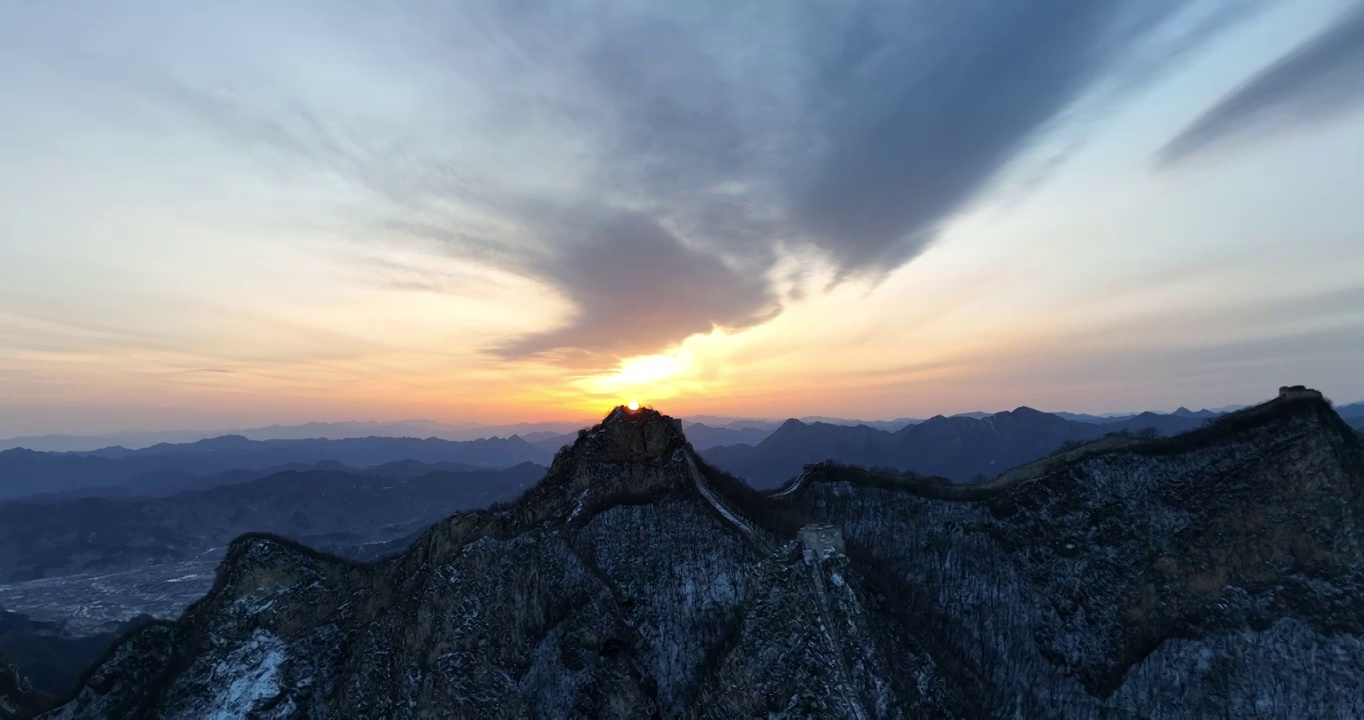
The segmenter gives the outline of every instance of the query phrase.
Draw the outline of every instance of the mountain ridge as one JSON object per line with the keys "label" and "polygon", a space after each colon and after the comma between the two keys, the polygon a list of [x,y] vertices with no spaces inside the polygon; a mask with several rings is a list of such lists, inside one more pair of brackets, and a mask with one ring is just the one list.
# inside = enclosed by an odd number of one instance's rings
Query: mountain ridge
{"label": "mountain ridge", "polygon": [[[234,539],[211,591],[176,621],[143,628],[120,643],[54,717],[136,717],[140,713],[191,713],[226,704],[235,712],[370,717],[413,713],[626,716],[646,715],[724,717],[780,712],[842,717],[1011,715],[1095,717],[1115,713],[1195,715],[1220,706],[1250,715],[1364,706],[1344,679],[1364,672],[1363,575],[1364,446],[1323,401],[1278,399],[1175,438],[1103,438],[1020,468],[985,495],[955,499],[903,494],[906,481],[936,491],[979,493],[984,489],[828,466],[775,494],[756,494],[697,459],[677,426],[662,416],[617,411],[557,455],[545,480],[511,504],[454,516],[433,526],[400,556],[374,564],[357,564],[269,536],[253,534]],[[1221,669],[1183,670],[1206,655]],[[1183,686],[1165,680],[1171,672],[1189,672]],[[1268,645],[1247,642],[1244,633],[1263,634]]]}
{"label": "mountain ridge", "polygon": [[1044,456],[1069,443],[1087,442],[1107,434],[1139,432],[1153,426],[1156,432],[1167,434],[1195,428],[1205,420],[1170,416],[1135,417],[1104,424],[1069,420],[1022,405],[1016,409],[982,417],[938,415],[891,433],[866,426],[846,426],[787,420],[766,439],[754,446],[724,446],[702,450],[702,455],[716,465],[738,474],[759,487],[774,487],[796,475],[805,463],[829,459],[867,466],[880,466],[951,478],[957,482],[981,482],[1019,464]]}
{"label": "mountain ridge", "polygon": [[[0,505],[0,583],[95,571],[114,572],[149,563],[167,563],[199,558],[248,529],[264,529],[335,545],[395,538],[456,511],[480,506],[522,490],[543,476],[544,468],[528,462],[508,469],[428,473],[398,478],[362,473],[322,470],[287,470],[246,482],[183,493],[163,498],[118,499],[85,498],[36,504],[17,501]],[[68,537],[83,538],[73,548]]]}
{"label": "mountain ridge", "polygon": [[[329,664],[336,704],[327,706],[353,716],[381,716],[406,705],[407,692],[416,693],[413,701],[454,713],[487,711],[496,706],[631,716],[655,706],[672,715],[697,696],[714,694],[715,707],[751,703],[752,697],[700,668],[727,631],[708,616],[719,610],[729,617],[747,581],[738,569],[807,562],[786,554],[773,558],[752,535],[768,531],[735,525],[723,491],[708,488],[678,427],[649,411],[618,411],[558,455],[545,479],[511,505],[455,516],[430,529],[400,557],[369,565],[343,560],[276,537],[252,532],[233,541],[211,591],[175,622],[145,627],[111,651],[107,661],[92,670],[84,687],[55,716],[127,716],[176,708],[190,712],[220,705],[224,698],[198,691],[175,697],[186,675],[196,678],[200,665],[153,667],[183,652],[175,647],[203,642],[210,635],[239,649],[222,662],[250,664],[252,677],[269,676],[238,709],[287,707],[300,711],[304,703],[323,702],[300,677],[281,670],[277,655]],[[506,593],[504,582],[528,583],[530,614],[515,612],[522,600],[480,607],[503,618],[497,632],[502,650],[479,654],[477,664],[451,656],[443,674],[426,675],[422,685],[399,693],[398,666],[351,668],[359,659],[406,655],[403,634],[360,637],[344,659],[314,633],[282,642],[283,628],[270,619],[304,606],[348,627],[401,627],[426,617],[423,607]],[[547,675],[536,672],[536,663],[586,663],[600,681],[571,689],[568,701],[561,697],[564,687],[509,689],[494,669],[511,660],[504,653],[512,647],[535,656],[522,687],[582,673],[562,667]],[[638,558],[617,542],[593,542],[568,551],[566,534],[615,536],[628,528],[693,541],[673,543],[673,565],[637,566]],[[505,551],[520,559],[502,567],[496,587],[460,584],[464,590],[428,595],[419,588],[459,581],[457,568],[493,552],[491,561]],[[667,591],[633,594],[620,572],[681,573],[692,579]],[[147,699],[117,679],[162,677],[170,696]],[[821,676],[828,666],[823,638],[809,637],[810,672]],[[453,677],[487,688],[471,697],[448,695]],[[266,631],[221,621],[245,611],[269,627]],[[553,597],[534,590],[540,571],[558,576]],[[963,688],[925,701],[972,704]],[[861,612],[845,602],[833,602],[828,612]],[[951,679],[923,676],[924,688],[940,687]],[[532,648],[548,641],[559,646],[550,657]],[[825,694],[807,697],[811,707],[825,707]],[[547,626],[537,619],[542,611],[561,618]],[[428,694],[430,682],[444,689],[439,700]],[[807,687],[827,687],[830,681],[810,678]],[[702,608],[689,599],[699,592],[708,600]],[[627,616],[655,629],[643,633]],[[784,676],[799,683],[802,675],[785,669]],[[872,682],[860,672],[847,683]],[[307,600],[291,595],[306,585]],[[698,546],[728,536],[709,549]],[[921,690],[902,686],[911,697]],[[654,519],[641,524],[640,512]]]}
{"label": "mountain ridge", "polygon": [[0,450],[0,499],[42,493],[66,492],[82,488],[113,487],[173,476],[176,482],[193,483],[194,478],[232,471],[255,470],[284,465],[333,462],[352,467],[370,467],[398,461],[414,461],[430,463],[453,462],[488,468],[505,468],[525,462],[548,463],[552,454],[517,437],[464,441],[370,437],[339,440],[290,440],[256,441],[231,436],[183,445],[164,445],[133,451],[117,448],[88,453],[46,453],[22,449]]}
{"label": "mountain ridge", "polygon": [[[1357,520],[1364,516],[1364,447],[1323,401],[1275,401],[1228,416],[1213,425],[1170,438],[1108,438],[1017,469],[988,486],[957,487],[929,478],[909,478],[834,465],[814,466],[776,495],[815,512],[830,489],[850,482],[874,493],[909,493],[949,517],[977,517],[991,543],[1006,547],[1046,549],[1055,560],[1037,566],[1031,583],[1085,589],[1077,595],[1048,601],[1079,616],[1054,618],[1051,629],[1035,631],[1049,660],[1070,667],[1092,696],[1118,698],[1134,670],[1173,639],[1188,644],[1235,626],[1265,630],[1283,616],[1306,619],[1319,633],[1350,632],[1356,644],[1364,629],[1364,604],[1357,596],[1364,584],[1364,535]],[[1112,468],[1201,455],[1216,463],[1197,470],[1198,478],[1212,478],[1227,490],[1206,483],[1147,485],[1184,513],[1202,520],[1176,520],[1187,530],[1154,530],[1148,544],[1130,544],[1124,553],[1150,553],[1146,560],[1092,561],[1072,576],[1057,567],[1123,542],[1122,513],[1097,504],[1074,524],[1075,502]],[[1105,578],[1120,578],[1146,563],[1152,589],[1126,588]],[[900,559],[924,582],[943,581],[941,571],[903,554]],[[1081,661],[1061,648],[1078,641],[1110,648]],[[1084,615],[1114,609],[1123,611],[1095,630]],[[944,544],[911,530],[907,547]],[[1245,505],[1226,500],[1249,492],[1272,498]],[[1354,647],[1354,672],[1364,671],[1364,643]],[[1320,447],[1325,457],[1298,456],[1297,445]],[[1245,457],[1237,446],[1257,447],[1261,459]],[[1301,485],[1280,488],[1278,478],[1298,477]],[[954,603],[951,580],[940,595],[944,603]],[[1253,466],[1263,479],[1248,483],[1243,473]],[[837,518],[848,531],[862,522],[845,516]],[[990,580],[988,571],[980,581],[1003,587],[1014,581]],[[1133,493],[1126,473],[1119,493]],[[989,554],[969,560],[989,567]],[[1348,500],[1348,510],[1342,510],[1336,498]],[[864,512],[883,513],[873,503]],[[1304,470],[1302,462],[1321,464]]]}
{"label": "mountain ridge", "polygon": [[[309,422],[291,425],[277,424],[250,428],[158,431],[136,430],[85,435],[53,433],[0,438],[0,450],[22,448],[45,452],[88,452],[115,446],[139,449],[162,443],[179,444],[226,435],[240,435],[253,440],[342,439],[361,437],[432,437],[452,441],[465,441],[517,434],[532,443],[550,436],[570,435],[577,430],[591,425],[591,421],[555,421],[514,423],[501,425],[475,422],[452,423],[430,420],[406,420],[402,421],[367,421]],[[686,424],[699,424],[721,430],[772,432],[782,420],[702,415],[684,417]],[[1052,413],[1070,420],[1101,423],[1124,420],[1146,412],[1159,415],[1185,413],[1203,417],[1239,409],[1241,404],[1193,411],[1182,407],[1170,413],[1155,411],[1129,411],[1092,414],[1057,411]],[[911,424],[921,422],[922,418],[903,417],[887,420],[864,420],[823,416],[801,416],[800,421],[848,425],[862,424],[892,432]],[[978,411],[954,415],[979,418],[995,413]],[[1364,408],[1363,402],[1343,407]]]}

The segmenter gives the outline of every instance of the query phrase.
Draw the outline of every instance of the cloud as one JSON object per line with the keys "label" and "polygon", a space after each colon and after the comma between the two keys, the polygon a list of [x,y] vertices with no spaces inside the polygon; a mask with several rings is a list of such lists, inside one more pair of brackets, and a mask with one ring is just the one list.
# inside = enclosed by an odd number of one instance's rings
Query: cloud
{"label": "cloud", "polygon": [[[599,361],[662,350],[694,333],[745,327],[779,312],[773,269],[794,251],[823,259],[840,279],[883,276],[924,251],[945,221],[962,210],[1062,112],[1108,77],[1154,73],[1243,13],[1241,0],[1102,0],[1030,3],[1007,0],[919,2],[664,3],[648,9],[611,2],[557,1],[460,5],[392,4],[383,15],[328,9],[326,22],[300,22],[298,7],[277,23],[291,33],[266,32],[272,18],[256,15],[180,24],[173,57],[148,56],[139,68],[124,66],[162,107],[266,163],[281,184],[324,174],[371,199],[367,209],[384,232],[438,242],[446,251],[538,279],[556,289],[577,309],[568,325],[501,345],[498,354]],[[1174,46],[1167,39],[1192,6],[1224,8]],[[128,21],[129,42],[136,40],[138,23]]]}
{"label": "cloud", "polygon": [[1256,74],[1247,82],[1219,101],[1166,145],[1159,153],[1158,161],[1166,165],[1180,163],[1230,139],[1243,136],[1253,131],[1282,131],[1328,118],[1359,106],[1364,99],[1364,7],[1356,7],[1328,28]]}
{"label": "cloud", "polygon": [[552,354],[567,349],[576,351],[557,359],[589,364],[612,358],[647,354],[689,335],[709,332],[716,326],[743,328],[772,317],[777,307],[764,278],[734,270],[712,255],[687,246],[646,214],[613,215],[585,228],[586,242],[563,244],[571,249],[546,258],[530,270],[556,285],[576,302],[577,312],[566,326],[498,348],[500,354],[511,357]]}

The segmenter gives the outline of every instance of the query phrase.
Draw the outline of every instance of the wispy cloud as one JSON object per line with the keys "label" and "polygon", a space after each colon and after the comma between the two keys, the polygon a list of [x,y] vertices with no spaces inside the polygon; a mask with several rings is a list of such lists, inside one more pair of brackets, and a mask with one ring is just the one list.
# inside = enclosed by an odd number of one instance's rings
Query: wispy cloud
{"label": "wispy cloud", "polygon": [[1182,162],[1232,138],[1244,136],[1254,131],[1281,131],[1329,118],[1358,107],[1364,102],[1364,4],[1354,8],[1331,26],[1259,72],[1247,82],[1220,100],[1166,145],[1159,154],[1159,162],[1168,165]]}
{"label": "wispy cloud", "polygon": [[[378,226],[394,236],[412,236],[552,286],[575,307],[569,324],[495,347],[502,356],[599,363],[664,349],[693,333],[750,326],[782,310],[771,272],[790,249],[813,250],[841,279],[883,276],[924,251],[944,221],[964,208],[1059,115],[1087,92],[1116,75],[1153,74],[1259,3],[1211,0],[1221,10],[1171,44],[1171,26],[1184,23],[1196,0],[1093,0],[1081,3],[960,0],[953,2],[775,3],[762,8],[733,3],[663,4],[650,8],[581,0],[463,5],[389,4],[381,17],[317,5],[319,18],[214,15],[214,22],[182,23],[173,58],[147,51],[140,65],[114,57],[114,52],[141,39],[138,23],[129,22],[103,62],[117,63],[158,106],[269,164],[279,182],[326,175],[365,195]],[[408,273],[396,282],[428,289],[440,278]],[[272,61],[294,63],[272,77],[248,64]],[[186,5],[142,12],[194,14]],[[284,36],[263,29],[277,22],[297,33]],[[210,57],[195,59],[196,32]]]}

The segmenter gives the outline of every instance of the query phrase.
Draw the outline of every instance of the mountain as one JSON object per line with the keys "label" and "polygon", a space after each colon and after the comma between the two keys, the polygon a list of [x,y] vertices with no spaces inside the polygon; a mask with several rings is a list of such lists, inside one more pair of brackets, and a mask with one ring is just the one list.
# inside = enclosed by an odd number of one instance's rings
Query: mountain
{"label": "mountain", "polygon": [[1171,413],[1160,413],[1148,411],[1137,413],[1113,413],[1098,415],[1064,412],[1058,412],[1052,413],[1067,420],[1099,424],[1112,423],[1128,421],[1138,417],[1148,417],[1152,416],[1166,418],[1173,417],[1206,421],[1219,415],[1246,407],[1242,405],[1232,405],[1215,409],[1205,409],[1194,411],[1184,407],[1180,407]]}
{"label": "mountain", "polygon": [[328,461],[351,467],[361,468],[399,461],[434,463],[450,462],[489,468],[510,467],[527,461],[546,465],[553,454],[515,436],[462,442],[433,439],[367,437],[341,440],[283,440],[257,441],[238,436],[226,436],[182,444],[160,444],[138,450],[114,447],[88,453],[49,453],[18,449],[0,452],[0,498],[69,491],[84,488],[147,485],[194,485],[194,478],[236,470],[256,470],[293,464],[310,464]]}
{"label": "mountain", "polygon": [[[769,419],[738,418],[704,415],[693,415],[685,419],[684,428],[691,438],[690,426],[694,424],[703,424],[712,428],[739,430],[755,430],[771,432],[778,428],[783,422]],[[900,418],[889,420],[862,420],[823,416],[803,416],[797,419],[807,424],[820,423],[849,426],[866,425],[880,430],[893,431],[898,430],[907,425],[921,421],[915,418]]]}
{"label": "mountain", "polygon": [[974,413],[949,417],[937,416],[890,433],[866,426],[849,426],[789,420],[756,446],[737,445],[702,449],[707,460],[748,480],[758,487],[772,487],[797,475],[804,464],[830,459],[863,466],[880,466],[946,477],[959,483],[991,478],[1007,469],[1049,454],[1067,444],[1087,441],[1112,433],[1139,433],[1151,429],[1158,435],[1170,435],[1197,428],[1207,421],[1201,418],[1147,413],[1102,423],[1070,420],[1022,406],[1014,410],[976,417]]}
{"label": "mountain", "polygon": [[737,418],[721,416],[703,415],[692,415],[684,419],[684,423],[689,424],[701,423],[711,427],[734,429],[738,430],[749,428],[771,431],[776,429],[782,423],[770,419],[750,418]]}
{"label": "mountain", "polygon": [[446,423],[428,420],[410,420],[394,422],[311,422],[293,425],[276,425],[228,430],[184,430],[152,431],[138,430],[96,435],[71,435],[55,434],[14,437],[0,440],[0,449],[24,448],[37,451],[62,452],[88,452],[113,446],[139,449],[162,443],[181,444],[226,435],[237,435],[253,440],[339,439],[363,437],[433,437],[446,440],[462,441],[518,434],[522,436],[547,432],[561,435],[589,423],[559,421],[497,425],[473,423]]}
{"label": "mountain", "polygon": [[577,435],[576,431],[575,433],[535,433],[524,438],[537,447],[550,452],[554,452],[566,445],[572,444]]}
{"label": "mountain", "polygon": [[697,458],[673,421],[650,411],[618,410],[557,456],[546,478],[511,505],[453,516],[430,529],[400,557],[360,565],[269,535],[252,534],[233,540],[211,591],[175,622],[150,624],[126,637],[52,717],[241,716],[300,717],[648,717],[1357,717],[1364,708],[1364,445],[1321,400],[1274,400],[1173,438],[1105,437],[1015,469],[986,485],[960,486],[942,479],[816,464],[775,494],[759,494]]}
{"label": "mountain", "polygon": [[234,716],[269,710],[276,716],[366,717],[679,716],[689,708],[708,708],[711,717],[734,717],[783,710],[794,716],[842,715],[856,708],[893,706],[916,715],[975,715],[981,710],[973,671],[953,665],[891,601],[892,595],[837,552],[819,553],[743,515],[742,507],[765,502],[759,494],[699,463],[674,422],[646,409],[632,413],[622,408],[557,456],[546,478],[512,505],[455,516],[433,527],[401,557],[370,565],[353,564],[268,535],[251,534],[233,542],[211,592],[176,622],[150,625],[125,639],[56,717],[203,716],[212,710]]}
{"label": "mountain", "polygon": [[10,657],[18,671],[28,681],[34,694],[47,697],[59,697],[73,692],[82,673],[102,657],[111,646],[129,632],[139,628],[153,619],[147,616],[136,617],[127,622],[115,624],[96,634],[81,636],[70,635],[61,623],[36,621],[24,614],[0,611],[0,657]]}
{"label": "mountain", "polygon": [[[0,449],[22,448],[46,452],[89,452],[114,446],[139,449],[158,444],[182,444],[225,435],[235,435],[257,440],[324,438],[337,439],[374,436],[393,437],[442,437],[446,439],[470,439],[463,437],[445,437],[451,434],[459,434],[456,429],[428,421],[414,421],[399,423],[349,422],[326,423],[313,422],[296,425],[276,425],[260,428],[229,430],[202,430],[130,431],[93,435],[50,434],[13,437],[0,440]],[[475,437],[489,437],[490,433]]]}
{"label": "mountain", "polygon": [[789,420],[756,446],[731,446],[706,449],[703,453],[708,461],[740,476],[759,487],[772,487],[798,474],[804,464],[830,459],[866,466],[882,466],[947,477],[959,482],[994,476],[1008,468],[1053,452],[1068,442],[1084,441],[1127,428],[1075,422],[1027,408],[976,418],[965,416],[937,416],[891,433],[865,426],[847,426]]}
{"label": "mountain", "polygon": [[1080,442],[1095,438],[1109,431],[1091,424],[1073,422],[1026,407],[1010,410],[978,419],[938,416],[909,427],[896,434],[896,458],[887,465],[924,474],[947,477],[957,481],[965,481],[981,476],[992,477],[1009,468],[1053,452],[1068,442]]}
{"label": "mountain", "polygon": [[478,507],[513,497],[542,477],[545,468],[527,463],[500,471],[432,472],[413,477],[399,478],[326,470],[280,472],[255,480],[162,498],[90,498],[42,503],[15,502],[0,504],[0,582],[97,572],[107,573],[198,558],[223,549],[233,537],[248,531],[267,531],[314,543],[341,546],[398,539],[456,511]]}
{"label": "mountain", "polygon": [[867,465],[888,465],[896,463],[892,434],[865,426],[849,426],[820,423],[807,424],[799,420],[789,419],[756,446],[742,445],[721,446],[705,449],[702,454],[708,462],[738,475],[756,487],[772,487],[798,474],[805,464],[832,458]]}
{"label": "mountain", "polygon": [[[322,461],[314,464],[294,463],[258,469],[231,470],[205,475],[173,470],[146,473],[120,485],[79,487],[65,491],[30,494],[14,498],[0,499],[0,503],[15,502],[43,503],[94,497],[112,498],[165,497],[180,493],[248,482],[286,471],[327,471],[394,476],[389,469],[390,465],[401,467],[403,461],[367,469],[352,468],[333,461]],[[476,469],[471,465],[447,464],[460,470]],[[435,469],[438,465],[417,463],[423,467]]]}
{"label": "mountain", "polygon": [[891,420],[863,420],[839,418],[823,416],[803,416],[798,420],[808,424],[820,423],[849,426],[865,426],[890,432],[898,431],[908,425],[918,423],[921,419],[909,418],[899,418]]}
{"label": "mountain", "polygon": [[693,423],[683,426],[687,437],[695,449],[702,450],[718,446],[742,444],[743,445],[756,445],[769,436],[772,431],[766,429],[750,427],[731,428],[727,427],[714,427],[701,423]]}
{"label": "mountain", "polygon": [[1364,713],[1364,594],[1364,448],[1322,400],[1275,401],[1225,417],[1210,426],[1165,440],[1105,439],[1012,471],[988,486],[968,487],[839,467],[814,468],[783,494],[795,509],[842,527],[850,548],[860,544],[913,587],[929,588],[939,607],[960,622],[954,632],[969,655],[1008,700],[1004,714],[1028,717],[1091,717],[1109,714],[1125,717],[1356,717]]}
{"label": "mountain", "polygon": [[[413,478],[437,472],[446,473],[465,473],[481,469],[471,464],[447,461],[425,462],[409,459],[405,459],[372,466],[363,470],[352,470],[356,472],[388,478],[405,479]],[[323,468],[316,465],[310,468],[283,468],[300,470],[305,469],[346,469],[344,468]]]}
{"label": "mountain", "polygon": [[1120,413],[1101,415],[1065,412],[1054,412],[1053,414],[1064,419],[1079,422],[1083,422],[1099,424],[1124,420],[1136,416],[1132,413]]}
{"label": "mountain", "polygon": [[1348,421],[1364,419],[1364,402],[1359,402],[1337,407],[1336,409],[1339,415]]}
{"label": "mountain", "polygon": [[1218,414],[1200,410],[1200,413],[1189,413],[1181,414],[1177,411],[1173,414],[1163,414],[1144,412],[1134,416],[1100,424],[1101,428],[1106,432],[1128,432],[1137,433],[1152,428],[1160,435],[1174,435],[1200,427]]}

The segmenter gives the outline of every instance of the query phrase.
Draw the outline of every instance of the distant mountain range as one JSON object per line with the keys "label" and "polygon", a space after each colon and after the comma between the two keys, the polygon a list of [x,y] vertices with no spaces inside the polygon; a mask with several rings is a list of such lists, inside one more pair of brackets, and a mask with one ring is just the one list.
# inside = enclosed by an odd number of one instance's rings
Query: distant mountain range
{"label": "distant mountain range", "polygon": [[1364,402],[1359,402],[1335,408],[1337,413],[1350,425],[1360,433],[1364,435]]}
{"label": "distant mountain range", "polygon": [[101,494],[97,488],[111,488],[113,494],[139,493],[158,494],[157,488],[204,487],[203,478],[233,471],[248,471],[285,466],[329,462],[355,468],[367,468],[390,463],[456,463],[455,470],[470,467],[503,468],[527,462],[547,465],[553,454],[516,436],[473,441],[372,437],[337,440],[252,440],[239,436],[226,436],[182,444],[159,444],[137,450],[115,447],[80,453],[37,452],[19,448],[0,452],[0,499],[43,493],[64,493],[80,490],[85,494]]}
{"label": "distant mountain range", "polygon": [[[1171,413],[1155,413],[1150,411],[1139,413],[1117,413],[1098,415],[1064,412],[1052,413],[1068,420],[1101,424],[1123,421],[1139,416],[1162,415],[1168,415],[1185,418],[1207,419],[1245,407],[1244,405],[1231,405],[1216,409],[1205,409],[1194,411],[1184,407],[1180,407]],[[980,413],[977,417],[984,417],[986,413]]]}
{"label": "distant mountain range", "polygon": [[0,504],[0,583],[81,573],[109,572],[211,556],[240,533],[263,530],[334,548],[400,539],[447,515],[513,498],[543,476],[546,468],[528,462],[503,470],[436,471],[410,477],[408,464],[397,463],[397,476],[335,470],[285,471],[248,481],[162,498],[85,498],[39,503],[16,501]]}
{"label": "distant mountain range", "polygon": [[462,441],[519,435],[524,438],[534,434],[560,434],[572,432],[591,423],[587,422],[550,422],[497,425],[476,424],[460,425],[421,420],[397,422],[313,422],[294,425],[275,425],[253,428],[216,430],[132,431],[95,435],[50,434],[0,439],[0,449],[23,448],[39,451],[62,452],[86,452],[116,446],[132,449],[140,449],[159,444],[182,444],[223,436],[235,436],[258,441],[281,440],[329,439],[333,440],[368,437],[409,438],[432,438],[454,441]]}
{"label": "distant mountain range", "polygon": [[1146,431],[1166,436],[1198,427],[1217,415],[1193,413],[1164,415],[1149,413],[1121,417],[1102,423],[1066,419],[1057,415],[1024,407],[978,418],[965,415],[950,417],[939,416],[890,432],[866,426],[847,426],[789,420],[755,446],[735,445],[700,450],[707,461],[738,475],[758,487],[772,487],[798,475],[804,464],[830,459],[870,467],[885,467],[944,477],[960,482],[992,477],[1016,465],[1047,455],[1068,443],[1089,441],[1110,433],[1135,433]]}
{"label": "distant mountain range", "polygon": [[[236,434],[176,443],[160,442],[143,447],[112,445],[90,450],[62,452],[14,448],[0,452],[0,499],[43,494],[58,496],[160,495],[250,479],[265,469],[301,469],[328,462],[351,468],[362,468],[394,462],[443,463],[438,469],[455,471],[476,467],[508,467],[523,462],[547,464],[553,453],[577,438],[572,423],[528,423],[500,428],[527,430],[525,435],[468,440],[377,435],[345,438],[258,439]],[[1218,411],[1179,409],[1170,414],[1146,413],[1108,417],[1065,413],[1050,414],[1023,408],[1011,413],[972,413],[921,420],[910,418],[863,423],[816,417],[781,422],[701,416],[708,422],[684,422],[684,429],[694,448],[721,465],[763,486],[786,479],[804,462],[831,458],[941,474],[959,481],[992,474],[1055,449],[1063,442],[1089,439],[1110,432],[1154,428],[1161,434],[1179,433],[1218,415]],[[259,433],[328,435],[362,431],[431,432],[447,426],[421,421],[403,423],[314,423],[256,429]],[[1340,408],[1349,423],[1364,419],[1364,402]],[[1013,415],[1023,410],[1035,420],[1040,416],[1070,424],[1032,424]],[[48,445],[79,444],[71,437],[48,436]],[[497,428],[454,428],[460,432],[486,431]]]}
{"label": "distant mountain range", "polygon": [[[392,422],[322,422],[215,430],[130,431],[92,435],[57,434],[33,435],[0,439],[0,450],[16,448],[50,452],[86,452],[116,446],[137,450],[159,444],[182,444],[222,436],[238,436],[253,440],[345,439],[363,437],[430,438],[463,441],[515,435],[535,444],[571,443],[577,430],[593,425],[591,420],[532,422],[506,424],[450,423],[428,420],[409,420]],[[783,420],[697,415],[685,419],[686,430],[696,448],[736,444],[755,444],[782,424]],[[876,429],[894,432],[923,419],[903,417],[891,420],[860,420],[821,416],[804,416],[797,419],[808,424],[821,423],[849,426],[865,425]],[[1140,413],[1115,413],[1103,415],[1057,412],[1062,418],[1084,422],[1107,423],[1134,417]],[[1208,417],[1242,407],[1234,405],[1212,410],[1191,411],[1182,407],[1170,414],[1201,417]],[[971,412],[955,415],[979,419],[995,413]],[[738,431],[737,435],[724,435],[727,430]],[[706,434],[710,430],[718,432],[713,438]]]}

